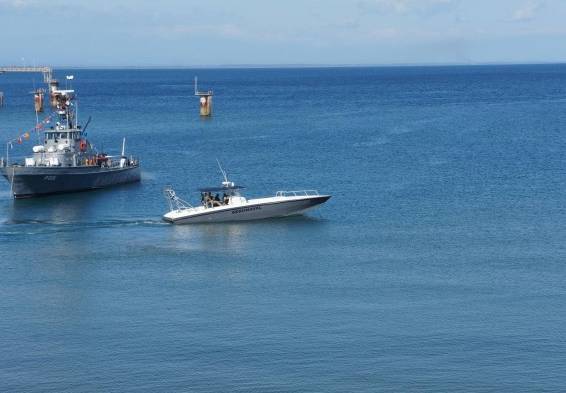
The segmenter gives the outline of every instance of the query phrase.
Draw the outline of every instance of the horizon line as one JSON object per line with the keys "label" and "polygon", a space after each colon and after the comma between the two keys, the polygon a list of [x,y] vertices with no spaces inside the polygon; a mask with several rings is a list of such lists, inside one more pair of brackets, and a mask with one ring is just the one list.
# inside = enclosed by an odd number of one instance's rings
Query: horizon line
{"label": "horizon line", "polygon": [[[313,63],[257,64],[212,64],[190,65],[51,65],[50,68],[69,69],[135,69],[143,70],[146,69],[263,69],[286,68],[378,68],[401,67],[450,67],[473,66],[505,66],[514,65],[518,66],[525,65],[565,65],[566,61],[538,61],[534,62],[446,62],[398,63],[345,63],[341,64],[323,63]],[[15,66],[13,63],[9,66]]]}

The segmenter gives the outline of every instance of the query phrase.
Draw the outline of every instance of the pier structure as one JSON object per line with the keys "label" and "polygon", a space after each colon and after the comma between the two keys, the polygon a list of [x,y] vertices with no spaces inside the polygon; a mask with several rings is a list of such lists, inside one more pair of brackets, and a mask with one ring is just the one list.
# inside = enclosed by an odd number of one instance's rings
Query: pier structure
{"label": "pier structure", "polygon": [[52,79],[53,71],[51,67],[43,66],[34,67],[20,66],[0,66],[0,73],[16,72],[23,73],[43,73],[43,79],[45,83],[49,83]]}
{"label": "pier structure", "polygon": [[[52,106],[54,102],[54,92],[58,87],[58,82],[53,77],[53,68],[46,66],[33,66],[35,67],[27,66],[0,66],[0,74],[17,72],[18,73],[42,73],[44,83],[48,84],[51,100]],[[44,95],[45,91],[44,89],[37,89],[34,93],[34,107],[36,112],[43,112],[43,107]]]}
{"label": "pier structure", "polygon": [[212,100],[213,92],[212,90],[204,91],[198,91],[198,79],[195,75],[194,84],[195,96],[201,97],[199,98],[200,105],[200,115],[208,117],[212,115]]}

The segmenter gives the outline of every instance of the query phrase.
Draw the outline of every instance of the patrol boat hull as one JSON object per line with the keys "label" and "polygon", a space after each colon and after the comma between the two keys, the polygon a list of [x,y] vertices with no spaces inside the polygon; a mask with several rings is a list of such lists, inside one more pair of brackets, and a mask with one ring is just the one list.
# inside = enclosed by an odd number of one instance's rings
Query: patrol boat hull
{"label": "patrol boat hull", "polygon": [[316,195],[318,196],[294,197],[270,197],[266,198],[252,199],[240,205],[234,206],[228,205],[212,208],[206,208],[200,207],[196,208],[171,211],[163,216],[164,220],[176,224],[210,223],[255,220],[282,217],[301,214],[322,204],[331,197],[327,195]]}
{"label": "patrol boat hull", "polygon": [[1,167],[0,172],[8,181],[12,193],[15,198],[27,198],[54,194],[84,191],[104,188],[116,185],[137,182],[141,180],[141,173],[139,165],[131,165],[124,167],[113,167],[109,168],[97,166],[65,167],[35,167],[15,166]]}

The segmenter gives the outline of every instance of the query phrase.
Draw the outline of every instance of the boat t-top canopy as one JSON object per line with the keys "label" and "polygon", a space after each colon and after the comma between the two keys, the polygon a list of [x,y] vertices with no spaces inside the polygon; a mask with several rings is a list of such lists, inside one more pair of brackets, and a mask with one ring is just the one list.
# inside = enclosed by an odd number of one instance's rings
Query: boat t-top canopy
{"label": "boat t-top canopy", "polygon": [[242,186],[233,185],[233,186],[213,187],[211,187],[199,188],[198,191],[203,192],[220,192],[224,191],[237,190],[245,188],[246,187]]}
{"label": "boat t-top canopy", "polygon": [[58,90],[53,90],[52,93],[57,94],[68,96],[74,95],[75,91],[76,90],[66,89],[61,90],[57,89]]}

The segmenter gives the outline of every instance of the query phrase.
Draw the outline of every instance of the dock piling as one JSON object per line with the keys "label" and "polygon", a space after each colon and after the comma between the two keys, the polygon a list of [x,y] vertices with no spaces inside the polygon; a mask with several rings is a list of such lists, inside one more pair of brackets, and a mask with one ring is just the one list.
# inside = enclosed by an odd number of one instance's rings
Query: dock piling
{"label": "dock piling", "polygon": [[44,89],[36,89],[34,93],[34,108],[37,113],[43,112],[44,108]]}

